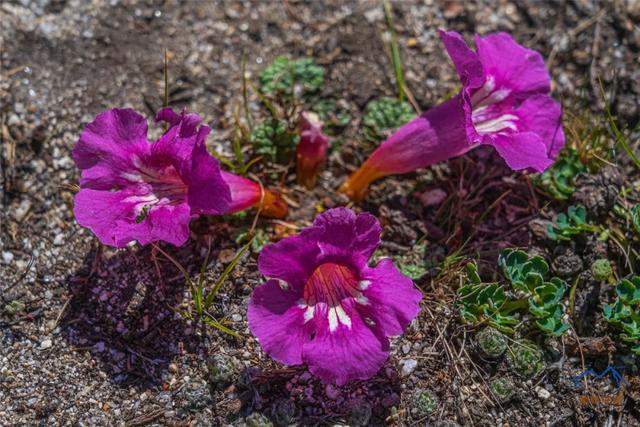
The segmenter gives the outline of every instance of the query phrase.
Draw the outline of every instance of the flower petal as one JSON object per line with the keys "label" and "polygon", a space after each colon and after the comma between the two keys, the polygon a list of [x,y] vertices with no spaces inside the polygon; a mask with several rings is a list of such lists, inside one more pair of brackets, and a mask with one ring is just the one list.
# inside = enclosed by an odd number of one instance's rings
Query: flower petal
{"label": "flower petal", "polygon": [[498,135],[492,138],[489,144],[493,146],[511,169],[516,170],[531,168],[538,172],[542,172],[552,164],[553,160],[548,157],[546,145],[538,135],[532,132],[522,132],[509,135]]}
{"label": "flower petal", "polygon": [[446,50],[454,64],[457,72],[463,85],[473,88],[482,86],[485,80],[485,75],[482,64],[476,53],[470,49],[460,34],[453,31],[448,31],[438,30],[439,36],[445,46]]}
{"label": "flower petal", "polygon": [[149,152],[149,144],[147,140],[147,123],[144,117],[138,114],[133,109],[112,109],[99,114],[91,123],[85,127],[78,142],[73,149],[72,156],[79,168],[83,170],[80,185],[84,187],[98,189],[108,189],[125,185],[127,180],[122,176],[134,168],[134,163]]}
{"label": "flower petal", "polygon": [[365,380],[376,374],[388,358],[389,342],[382,337],[377,336],[371,328],[367,326],[356,310],[352,303],[344,303],[342,306],[346,315],[350,318],[350,327],[340,322],[335,330],[330,331],[328,317],[325,312],[317,309],[313,321],[317,332],[314,338],[303,345],[303,359],[308,365],[311,372],[325,381],[341,385],[353,380]]}
{"label": "flower petal", "polygon": [[304,232],[298,235],[285,238],[276,243],[267,245],[261,250],[258,260],[258,266],[261,273],[266,277],[284,280],[289,286],[301,289],[313,270],[317,265],[316,260],[319,253],[318,246],[306,237],[307,233]]}
{"label": "flower petal", "polygon": [[546,95],[537,95],[526,99],[517,109],[515,113],[520,119],[525,129],[536,133],[542,140],[547,148],[548,155],[551,159],[555,159],[558,153],[565,144],[565,139],[562,124],[562,112],[560,104],[552,98]]}
{"label": "flower petal", "polygon": [[297,301],[302,297],[302,293],[292,288],[285,290],[281,288],[276,280],[270,280],[255,289],[249,302],[247,315],[250,330],[257,339],[264,351],[277,361],[289,365],[302,364],[302,352],[303,344],[308,341],[310,333],[305,328],[304,309],[299,307]]}
{"label": "flower petal", "polygon": [[352,210],[345,208],[336,208],[327,211],[317,216],[310,231],[313,238],[317,240],[323,256],[345,258],[359,257],[361,262],[366,262],[371,256],[380,242],[381,226],[375,217],[367,213],[355,214]]}
{"label": "flower petal", "polygon": [[189,188],[188,189],[188,202],[192,209],[192,213],[197,213],[212,214],[216,215],[225,213],[228,209],[231,202],[231,195],[229,186],[222,177],[218,161],[207,151],[205,144],[202,142],[197,144],[193,151],[191,170],[188,177]]}
{"label": "flower petal", "polygon": [[189,236],[190,209],[186,204],[176,205],[169,205],[152,208],[142,220],[136,220],[140,213],[140,208],[144,203],[144,196],[137,195],[130,190],[112,191],[102,191],[83,188],[75,195],[74,214],[79,224],[92,230],[101,243],[117,247],[124,247],[128,243],[137,239],[142,245],[153,241],[163,240],[179,246],[185,243]]}
{"label": "flower petal", "polygon": [[532,94],[541,93],[548,93],[550,89],[550,77],[541,55],[535,51],[524,47],[519,44],[507,33],[495,33],[484,37],[476,36],[475,41],[478,55],[486,74],[494,76],[496,87],[510,88],[515,99],[521,100]]}
{"label": "flower petal", "polygon": [[364,277],[372,283],[362,292],[368,302],[361,310],[374,320],[376,327],[387,337],[401,335],[405,329],[418,314],[420,310],[419,302],[422,298],[422,293],[414,287],[412,280],[398,271],[391,260],[387,258],[380,261],[376,267],[367,269]]}

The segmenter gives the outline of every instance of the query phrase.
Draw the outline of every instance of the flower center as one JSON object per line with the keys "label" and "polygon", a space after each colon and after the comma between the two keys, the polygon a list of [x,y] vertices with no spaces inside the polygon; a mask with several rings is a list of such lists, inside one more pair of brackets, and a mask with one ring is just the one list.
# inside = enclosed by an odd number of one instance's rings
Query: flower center
{"label": "flower center", "polygon": [[122,177],[134,184],[138,185],[137,196],[131,196],[129,201],[136,203],[135,210],[138,222],[145,218],[149,211],[157,207],[167,205],[176,205],[183,202],[187,193],[187,186],[183,181],[174,166],[171,165],[159,168],[155,168],[144,165],[138,161],[133,163],[137,169],[133,172],[123,173]]}
{"label": "flower center", "polygon": [[509,95],[511,91],[505,88],[497,89],[494,78],[489,75],[484,85],[473,94],[471,98],[472,110],[472,121],[477,132],[481,135],[492,133],[503,133],[508,130],[517,131],[516,123],[519,117],[509,113],[502,103]]}
{"label": "flower center", "polygon": [[368,301],[361,291],[371,283],[366,280],[359,281],[355,274],[349,267],[334,263],[323,263],[316,268],[305,284],[303,294],[303,299],[299,304],[306,309],[304,315],[305,323],[314,317],[316,306],[326,308],[330,332],[336,331],[339,323],[351,328],[351,319],[342,306],[343,302],[348,299],[354,299],[358,304],[367,305]]}

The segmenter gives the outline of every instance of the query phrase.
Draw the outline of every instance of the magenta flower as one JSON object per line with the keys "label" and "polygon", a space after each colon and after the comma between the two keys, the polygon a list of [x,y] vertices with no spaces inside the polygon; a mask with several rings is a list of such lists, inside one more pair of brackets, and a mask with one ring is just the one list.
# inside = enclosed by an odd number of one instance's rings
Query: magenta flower
{"label": "magenta flower", "polygon": [[221,177],[218,161],[206,150],[205,140],[210,130],[207,126],[199,126],[201,119],[197,114],[176,113],[166,107],[156,115],[156,121],[166,121],[170,127],[158,140],[150,143],[147,138],[147,123],[145,118],[131,109],[111,109],[100,114],[86,126],[73,150],[73,159],[82,171],[80,183],[81,190],[75,196],[74,214],[79,224],[91,229],[102,243],[121,248],[133,240],[142,244],[162,240],[177,245],[185,244],[189,236],[189,222],[200,214],[221,214],[228,210],[231,198],[229,187]]}
{"label": "magenta flower", "polygon": [[322,133],[322,124],[317,115],[311,112],[301,112],[299,122],[300,141],[296,148],[296,171],[299,184],[303,185],[310,189],[314,187],[316,182],[317,176],[324,162],[326,161],[329,138]]}
{"label": "magenta flower", "polygon": [[463,87],[458,95],[424,113],[402,127],[378,147],[360,168],[341,186],[341,191],[355,199],[362,198],[369,184],[376,179],[393,174],[407,173],[462,154],[480,145],[492,145],[512,170],[531,169],[541,172],[550,166],[564,144],[560,105],[550,97],[550,77],[540,53],[517,44],[506,32],[475,38],[476,52],[470,49],[458,33],[440,31],[440,36],[459,74]]}
{"label": "magenta flower", "polygon": [[258,264],[260,272],[270,279],[255,289],[249,303],[248,312],[249,327],[266,353],[279,362],[289,365],[307,364],[311,372],[325,381],[342,385],[351,380],[371,378],[378,371],[388,357],[389,347],[388,337],[400,335],[418,313],[421,292],[414,288],[412,281],[398,271],[389,259],[382,260],[374,267],[368,267],[368,261],[380,242],[381,227],[375,217],[366,213],[357,215],[346,207],[329,210],[317,216],[312,226],[304,229],[301,233],[265,247],[260,254]]}

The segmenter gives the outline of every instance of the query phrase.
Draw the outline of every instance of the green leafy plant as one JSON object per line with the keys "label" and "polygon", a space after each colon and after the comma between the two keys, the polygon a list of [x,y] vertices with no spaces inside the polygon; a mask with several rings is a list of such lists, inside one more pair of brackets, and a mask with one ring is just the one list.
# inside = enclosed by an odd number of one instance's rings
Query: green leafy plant
{"label": "green leafy plant", "polygon": [[286,162],[291,156],[299,139],[299,137],[295,131],[289,128],[289,124],[284,120],[278,120],[272,118],[259,123],[253,130],[251,134],[250,139],[256,153],[266,157],[271,161],[276,162]]}
{"label": "green leafy plant", "polygon": [[458,291],[458,306],[461,316],[465,322],[473,324],[487,324],[498,330],[508,333],[514,333],[513,327],[519,321],[505,310],[507,299],[503,287],[496,283],[483,283],[477,272],[477,267],[475,263],[470,263],[466,265],[467,273],[467,282]]}
{"label": "green leafy plant", "polygon": [[546,277],[549,270],[548,264],[539,256],[530,257],[524,252],[519,250],[507,249],[500,254],[498,262],[506,278],[510,281],[513,288],[526,294],[528,310],[536,319],[536,326],[545,333],[554,336],[561,336],[570,326],[563,321],[564,311],[561,302],[567,288],[566,283],[557,277],[552,277],[547,282]]}
{"label": "green leafy plant", "polygon": [[547,229],[547,233],[550,238],[557,241],[569,241],[576,236],[585,233],[593,233],[597,231],[597,227],[594,225],[587,222],[586,215],[586,211],[585,207],[581,205],[570,206],[566,214],[560,213],[557,217],[554,223],[549,225]]}
{"label": "green leafy plant", "polygon": [[491,327],[486,327],[476,334],[476,341],[481,351],[487,356],[491,358],[498,358],[504,353],[507,347],[507,337],[497,330]]}
{"label": "green leafy plant", "polygon": [[415,117],[415,113],[409,103],[393,98],[383,97],[369,102],[365,109],[363,120],[365,137],[371,141],[379,141],[385,138],[389,130],[394,130],[406,123]]}
{"label": "green leafy plant", "polygon": [[548,193],[557,200],[566,200],[575,192],[575,179],[579,173],[587,172],[587,167],[582,163],[576,149],[569,147],[562,151],[555,163],[543,173],[539,175],[535,178],[535,183],[543,190]]}
{"label": "green leafy plant", "polygon": [[540,373],[545,367],[542,350],[533,342],[526,340],[520,340],[515,342],[507,351],[507,360],[509,365],[513,370],[517,374],[524,377],[529,378],[533,377]]}
{"label": "green leafy plant", "polygon": [[617,297],[613,305],[605,304],[603,308],[604,320],[621,329],[620,338],[631,346],[631,350],[636,354],[640,355],[640,276],[634,276],[633,278],[621,280],[616,287],[616,291]]}
{"label": "green leafy plant", "polygon": [[272,63],[264,69],[259,78],[261,93],[289,98],[298,97],[303,97],[316,92],[324,85],[324,69],[316,64],[313,59],[309,58],[291,59],[285,56],[281,56],[274,59]]}
{"label": "green leafy plant", "polygon": [[487,324],[505,333],[512,334],[514,330],[513,326],[519,323],[514,314],[525,310],[535,318],[535,325],[546,334],[554,336],[561,336],[570,326],[563,321],[564,313],[562,301],[567,288],[566,283],[557,277],[547,278],[549,269],[548,265],[541,257],[535,256],[530,258],[524,251],[508,249],[499,256],[498,263],[510,285],[507,289],[498,283],[483,283],[478,274],[476,265],[472,263],[467,265],[467,282],[458,291],[460,313],[465,322],[473,324]]}

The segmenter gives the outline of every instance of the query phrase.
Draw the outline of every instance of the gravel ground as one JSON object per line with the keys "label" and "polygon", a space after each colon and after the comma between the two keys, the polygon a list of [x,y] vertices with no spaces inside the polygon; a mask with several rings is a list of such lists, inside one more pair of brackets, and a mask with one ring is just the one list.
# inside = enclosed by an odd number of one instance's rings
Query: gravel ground
{"label": "gravel ground", "polygon": [[[348,170],[361,162],[362,154],[355,151],[362,108],[374,97],[394,94],[393,72],[383,44],[384,14],[379,2],[259,2],[8,0],[0,5],[2,32],[2,74],[0,82],[2,150],[0,293],[2,305],[20,303],[18,314],[0,313],[0,425],[51,424],[111,425],[175,424],[224,425],[258,410],[275,414],[294,412],[312,425],[346,421],[358,426],[360,412],[372,412],[371,423],[424,424],[425,419],[410,413],[409,396],[426,383],[438,388],[442,408],[434,420],[492,425],[584,422],[561,382],[522,385],[529,397],[513,407],[487,407],[479,389],[460,385],[450,366],[441,365],[442,350],[427,309],[394,345],[394,354],[377,378],[339,390],[323,386],[301,369],[286,369],[268,360],[247,330],[245,309],[249,294],[259,282],[255,254],[245,257],[226,285],[214,308],[242,337],[236,340],[189,322],[171,308],[184,307],[188,298],[180,272],[148,248],[131,247],[118,251],[100,247],[90,232],[79,227],[72,218],[73,188],[79,175],[69,154],[83,126],[104,108],[129,106],[150,115],[162,105],[163,50],[170,55],[171,104],[199,112],[214,131],[208,142],[221,152],[228,152],[234,107],[241,101],[241,58],[244,51],[252,78],[276,55],[312,56],[327,69],[326,94],[341,97],[354,118],[344,131],[344,150],[333,154],[321,186],[309,199],[296,189],[289,196],[302,205],[291,210],[290,220],[300,225],[310,222],[316,202],[329,206],[344,202],[332,193]],[[469,35],[504,30],[529,47],[540,50],[547,59],[554,79],[554,94],[569,109],[597,108],[602,102],[596,88],[600,77],[622,122],[633,126],[640,120],[640,3],[632,1],[482,1],[469,3],[426,1],[393,4],[408,84],[421,108],[428,108],[456,89],[457,78],[434,31],[442,26]],[[376,185],[368,208],[385,219],[387,226],[385,253],[396,256],[416,241],[416,231],[430,227],[411,213],[401,195],[414,184],[392,179],[386,186]],[[217,260],[207,272],[207,281],[216,279],[236,249],[234,226],[215,219],[197,222],[191,243],[171,253],[192,272],[198,270],[211,243],[211,259]],[[266,221],[264,229],[277,234],[277,225]],[[258,114],[260,104],[252,96],[250,108]],[[305,400],[292,410],[285,402]]]}

